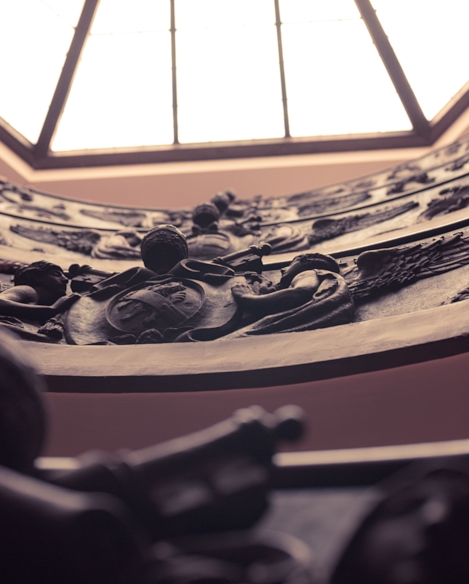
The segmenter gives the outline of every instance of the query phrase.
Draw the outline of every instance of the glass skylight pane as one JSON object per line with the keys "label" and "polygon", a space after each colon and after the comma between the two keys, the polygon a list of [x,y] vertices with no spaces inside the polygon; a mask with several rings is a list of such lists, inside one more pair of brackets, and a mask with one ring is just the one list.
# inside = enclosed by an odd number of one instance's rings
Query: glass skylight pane
{"label": "glass skylight pane", "polygon": [[351,19],[360,18],[360,14],[355,4],[354,0],[280,0],[279,3],[281,20],[283,23],[294,22],[307,22],[328,20]]}
{"label": "glass skylight pane", "polygon": [[[0,115],[12,126],[33,143],[37,141],[67,53],[75,30],[59,15],[41,0],[14,0],[0,2],[0,66],[2,90],[0,92]],[[80,12],[82,1],[71,2],[76,14]]]}
{"label": "glass skylight pane", "polygon": [[273,0],[175,0],[176,29],[196,29],[218,27],[233,27],[252,24],[266,24],[275,23],[275,10]]}
{"label": "glass skylight pane", "polygon": [[242,27],[226,29],[187,30],[177,31],[177,61],[179,137],[181,142],[197,142],[282,137],[284,132],[276,31],[275,25],[264,27]]}
{"label": "glass skylight pane", "polygon": [[412,129],[409,120],[363,22],[359,19],[325,22],[282,25],[282,32],[291,136],[310,136],[391,131]]}
{"label": "glass skylight pane", "polygon": [[91,36],[86,45],[82,59],[53,144],[53,151],[63,150],[168,144],[173,142],[171,63],[170,59],[171,45],[169,31],[148,33]]}
{"label": "glass skylight pane", "polygon": [[169,30],[170,26],[170,0],[100,0],[99,6],[91,31],[92,34],[98,34],[132,32],[145,32],[159,30]]}
{"label": "glass skylight pane", "polygon": [[377,10],[377,14],[427,118],[432,119],[438,112],[465,84],[469,78],[469,45],[467,40],[469,17],[469,0],[448,0],[443,1],[415,0],[374,0],[373,5]]}

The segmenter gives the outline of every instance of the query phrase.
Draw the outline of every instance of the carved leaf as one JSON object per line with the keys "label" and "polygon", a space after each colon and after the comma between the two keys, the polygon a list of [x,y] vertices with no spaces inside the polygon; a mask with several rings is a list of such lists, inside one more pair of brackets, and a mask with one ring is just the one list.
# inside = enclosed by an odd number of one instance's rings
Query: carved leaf
{"label": "carved leaf", "polygon": [[87,208],[79,210],[81,214],[109,222],[117,223],[127,227],[141,227],[147,217],[146,213],[142,211],[130,211],[124,210],[120,211],[112,210],[103,210],[85,209]]}
{"label": "carved leaf", "polygon": [[28,227],[19,224],[10,226],[11,231],[23,237],[44,243],[56,245],[86,255],[90,255],[94,247],[101,240],[101,236],[97,231],[83,229],[78,231],[57,230],[39,227],[38,228]]}
{"label": "carved leaf", "polygon": [[334,219],[326,218],[315,221],[312,227],[314,232],[308,236],[309,241],[311,245],[319,242],[337,237],[343,234],[363,229],[388,220],[407,212],[418,206],[417,202],[411,201],[397,207],[389,208],[382,211],[358,215],[348,216],[338,219]]}
{"label": "carved leaf", "polygon": [[459,232],[450,237],[441,237],[423,244],[419,243],[409,246],[363,252],[358,256],[355,268],[345,275],[352,295],[356,302],[361,302],[408,285],[418,280],[440,274],[469,264],[469,239]]}

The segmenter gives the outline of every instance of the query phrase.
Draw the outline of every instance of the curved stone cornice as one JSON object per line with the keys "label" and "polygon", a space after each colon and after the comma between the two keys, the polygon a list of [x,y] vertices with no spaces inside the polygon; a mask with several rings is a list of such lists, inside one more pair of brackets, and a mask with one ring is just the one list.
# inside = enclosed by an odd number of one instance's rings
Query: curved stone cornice
{"label": "curved stone cornice", "polygon": [[[469,135],[416,161],[346,183],[294,195],[265,199],[238,200],[231,192],[219,193],[210,203],[191,209],[137,209],[71,201],[7,183],[0,184],[1,281],[6,289],[17,262],[25,264],[45,258],[67,269],[70,264],[91,264],[94,270],[73,268],[72,290],[85,296],[51,327],[65,329],[63,340],[50,335],[29,319],[19,332],[24,338],[43,342],[27,342],[43,374],[49,379],[52,390],[93,392],[186,391],[272,386],[353,374],[465,352],[469,330],[464,300],[469,286]],[[173,223],[187,236],[190,262],[152,281],[147,271],[136,279],[134,266],[141,265],[138,246],[144,233],[160,223]],[[143,300],[154,310],[171,310],[173,315],[167,322],[152,316],[153,324],[132,325],[128,330],[111,312]],[[294,275],[281,285],[279,268],[286,268],[294,257],[311,253],[301,294],[304,300],[294,300],[299,293]],[[242,249],[268,241],[273,253],[260,259],[256,254],[246,255]],[[106,287],[106,277],[117,272],[123,273],[115,290]],[[338,269],[326,267],[329,260],[310,259],[327,252],[338,261]],[[191,293],[193,307],[182,312],[177,302],[188,302]],[[88,296],[92,284],[102,291]],[[15,330],[16,323],[6,322],[5,327]],[[222,263],[211,259],[223,255]],[[242,285],[236,295],[231,288]]]}

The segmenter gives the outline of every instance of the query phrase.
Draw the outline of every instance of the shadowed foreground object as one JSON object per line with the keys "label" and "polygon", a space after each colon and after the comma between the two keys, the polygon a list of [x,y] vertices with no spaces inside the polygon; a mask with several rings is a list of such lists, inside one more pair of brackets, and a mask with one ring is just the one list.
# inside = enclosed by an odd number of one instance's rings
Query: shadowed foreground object
{"label": "shadowed foreground object", "polygon": [[[238,411],[229,419],[203,431],[139,451],[112,455],[96,452],[79,457],[75,470],[43,473],[34,468],[33,461],[39,452],[45,425],[40,395],[41,384],[24,356],[16,356],[15,341],[1,333],[1,412],[10,425],[2,424],[2,431],[8,430],[0,444],[0,509],[0,567],[3,582],[56,583],[80,583],[197,582],[203,581],[260,582],[248,574],[262,572],[262,563],[283,565],[284,574],[279,582],[307,582],[309,557],[304,545],[290,540],[264,541],[248,534],[230,535],[230,531],[250,528],[266,510],[273,455],[278,441],[298,439],[302,432],[301,411],[293,406],[287,406],[270,415],[258,406]],[[215,538],[204,536],[164,545],[158,543],[169,538],[223,532]]]}
{"label": "shadowed foreground object", "polygon": [[382,499],[365,518],[351,539],[331,579],[331,584],[466,584],[469,579],[469,460],[467,456],[456,460],[444,459],[415,463],[381,484]]}
{"label": "shadowed foreground object", "polygon": [[[11,436],[4,433],[0,445],[0,566],[2,583],[143,584],[247,583],[256,584],[325,584],[313,578],[311,555],[305,543],[280,533],[267,536],[251,529],[265,511],[274,468],[272,458],[278,441],[299,439],[302,432],[301,412],[296,406],[285,406],[271,415],[258,406],[236,411],[232,417],[208,429],[141,450],[113,455],[95,451],[74,459],[73,469],[42,470],[34,464],[44,432],[45,418],[40,395],[41,383],[12,338],[1,333],[0,390],[2,421],[2,431],[10,429]],[[378,504],[353,528],[354,534],[337,561],[329,584],[467,584],[469,575],[469,459],[468,455],[415,463],[377,486]],[[338,540],[344,539],[344,532],[337,534]]]}

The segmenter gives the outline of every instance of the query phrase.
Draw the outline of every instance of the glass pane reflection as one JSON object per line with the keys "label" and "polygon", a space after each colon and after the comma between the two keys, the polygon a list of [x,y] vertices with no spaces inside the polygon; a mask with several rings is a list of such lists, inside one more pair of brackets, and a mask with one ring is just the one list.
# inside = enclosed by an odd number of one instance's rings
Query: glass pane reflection
{"label": "glass pane reflection", "polygon": [[469,2],[465,0],[428,1],[424,0],[373,0],[373,5],[377,10],[377,14],[427,118],[432,119],[469,79],[469,45],[467,41],[467,26],[469,22]]}
{"label": "glass pane reflection", "polygon": [[337,21],[324,21],[319,23],[289,24],[282,25],[282,30],[290,128],[292,136],[310,136],[391,131],[411,129],[411,125],[399,98],[373,44],[362,20],[341,20]]}
{"label": "glass pane reflection", "polygon": [[360,14],[353,0],[280,0],[279,3],[281,19],[282,23],[293,22],[306,22],[330,20],[351,19],[356,19],[360,18]]}
{"label": "glass pane reflection", "polygon": [[146,32],[158,30],[169,30],[170,26],[170,5],[169,0],[100,0],[99,6],[91,31],[92,34],[96,34],[140,32]]}
{"label": "glass pane reflection", "polygon": [[221,27],[233,27],[258,24],[262,25],[275,23],[275,10],[273,0],[175,0],[176,29],[195,29]]}
{"label": "glass pane reflection", "polygon": [[[67,52],[75,31],[66,20],[63,13],[52,10],[59,2],[44,3],[39,0],[15,0],[10,2],[0,2],[0,20],[1,24],[0,45],[0,66],[2,85],[0,96],[0,115],[11,125],[33,143],[37,141],[59,78]],[[73,23],[78,17],[83,0],[79,2],[71,1],[67,15]]]}
{"label": "glass pane reflection", "polygon": [[276,28],[272,23],[268,26],[221,28],[213,28],[202,30],[182,30],[177,32],[177,64],[179,137],[181,142],[195,142],[254,139],[280,137],[284,135],[283,113],[280,82]]}
{"label": "glass pane reflection", "polygon": [[173,142],[172,97],[171,87],[170,32],[91,36],[88,40],[53,146],[53,150],[64,150],[169,144]]}

